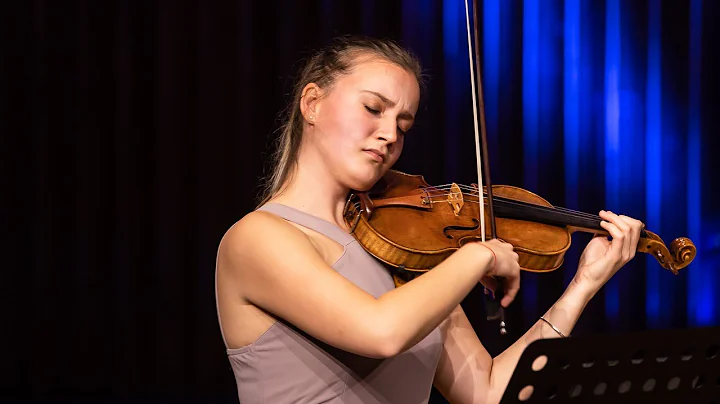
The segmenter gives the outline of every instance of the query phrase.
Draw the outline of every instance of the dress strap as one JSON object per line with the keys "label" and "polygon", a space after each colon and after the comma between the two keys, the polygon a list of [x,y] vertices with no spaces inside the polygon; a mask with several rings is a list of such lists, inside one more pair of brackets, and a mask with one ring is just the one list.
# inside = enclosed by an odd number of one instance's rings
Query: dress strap
{"label": "dress strap", "polygon": [[257,209],[272,213],[284,219],[320,233],[345,246],[355,241],[354,237],[333,223],[286,205],[275,203],[269,203]]}

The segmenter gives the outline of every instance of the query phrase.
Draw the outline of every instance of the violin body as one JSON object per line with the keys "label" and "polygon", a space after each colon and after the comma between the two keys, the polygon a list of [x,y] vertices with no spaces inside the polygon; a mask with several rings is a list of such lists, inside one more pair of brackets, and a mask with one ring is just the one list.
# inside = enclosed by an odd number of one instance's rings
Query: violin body
{"label": "violin body", "polygon": [[[396,281],[406,281],[433,268],[467,242],[481,241],[480,209],[477,188],[453,184],[441,187],[430,186],[421,175],[411,175],[390,169],[387,174],[369,191],[351,194],[345,206],[344,219],[356,239],[369,253],[395,269]],[[557,270],[563,263],[565,252],[570,248],[572,232],[581,231],[608,235],[599,225],[600,217],[554,207],[542,197],[521,188],[502,185],[492,185],[497,237],[513,245],[522,269],[534,272],[545,272]],[[641,236],[637,251],[653,254],[663,267],[677,274],[677,270],[687,266],[695,256],[695,247],[689,239],[681,238],[674,240],[669,250],[657,235],[645,230]],[[490,219],[485,208],[485,234],[489,234]]]}

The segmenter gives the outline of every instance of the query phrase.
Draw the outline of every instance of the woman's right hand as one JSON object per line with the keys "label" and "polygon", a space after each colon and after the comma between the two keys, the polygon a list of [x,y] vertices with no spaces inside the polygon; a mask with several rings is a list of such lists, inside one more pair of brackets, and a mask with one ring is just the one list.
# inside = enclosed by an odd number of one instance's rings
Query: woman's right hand
{"label": "woman's right hand", "polygon": [[491,239],[484,242],[478,242],[486,253],[489,248],[494,254],[493,260],[484,276],[480,279],[480,283],[487,288],[495,292],[501,282],[496,278],[502,278],[502,286],[504,295],[501,301],[501,306],[506,307],[513,301],[519,290],[520,286],[520,275],[519,256],[513,249],[511,244],[495,239]]}

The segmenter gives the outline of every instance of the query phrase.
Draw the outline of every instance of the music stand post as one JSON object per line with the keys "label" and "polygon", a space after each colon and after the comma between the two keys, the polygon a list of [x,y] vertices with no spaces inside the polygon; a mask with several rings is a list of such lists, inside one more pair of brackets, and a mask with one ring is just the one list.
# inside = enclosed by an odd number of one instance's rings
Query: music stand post
{"label": "music stand post", "polygon": [[[538,340],[530,344],[523,353],[510,380],[500,404],[523,403],[645,403],[720,404],[720,327],[658,330],[627,334],[598,335]],[[532,369],[533,362],[543,355],[547,357],[547,363],[538,372]],[[520,400],[520,391],[525,388],[533,392],[527,400]]]}

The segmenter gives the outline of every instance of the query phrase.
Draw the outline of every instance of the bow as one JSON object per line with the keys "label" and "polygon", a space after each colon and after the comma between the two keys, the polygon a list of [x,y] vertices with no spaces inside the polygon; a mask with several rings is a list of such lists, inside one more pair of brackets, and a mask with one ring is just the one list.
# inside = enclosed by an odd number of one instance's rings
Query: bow
{"label": "bow", "polygon": [[[465,0],[465,10],[471,85],[476,158],[478,181],[478,191],[481,195],[484,187],[486,187],[487,201],[490,230],[489,238],[496,238],[497,233],[493,208],[493,198],[487,142],[487,132],[486,128],[479,51],[479,40],[477,10],[477,0],[473,0],[473,14],[474,48],[470,32],[470,20],[467,0]],[[499,281],[498,286],[491,299],[486,302],[488,320],[500,319],[500,333],[504,336],[507,332],[505,328],[504,310],[499,303],[502,298],[502,287]],[[486,241],[485,209],[484,198],[478,198],[480,215],[481,241]],[[477,91],[475,84],[475,73],[477,77]],[[473,48],[475,54],[473,67]],[[490,292],[485,289],[486,295]],[[481,129],[478,130],[478,123]]]}

